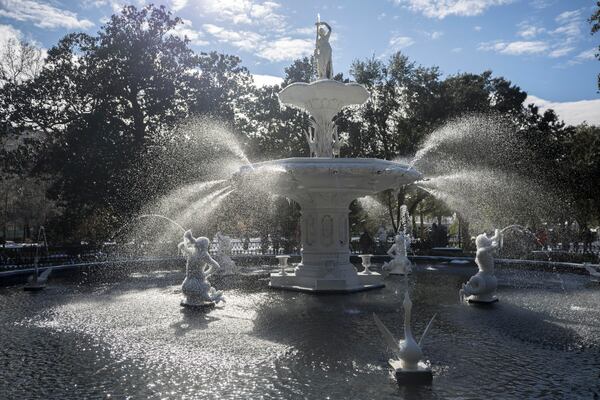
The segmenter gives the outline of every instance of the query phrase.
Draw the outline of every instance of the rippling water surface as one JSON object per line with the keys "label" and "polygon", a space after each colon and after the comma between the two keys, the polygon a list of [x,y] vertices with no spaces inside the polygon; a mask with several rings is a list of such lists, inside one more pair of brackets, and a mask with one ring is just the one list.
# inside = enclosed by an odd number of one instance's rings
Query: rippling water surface
{"label": "rippling water surface", "polygon": [[371,317],[375,311],[399,339],[402,335],[402,297],[405,284],[401,277],[388,278],[385,289],[349,295],[316,295],[269,290],[264,276],[228,277],[214,284],[224,288],[227,302],[205,314],[181,310],[179,289],[184,273],[170,270],[134,272],[118,279],[110,273],[83,279],[53,280],[46,292],[31,294],[14,287],[0,289],[0,398],[130,398],[277,399],[328,398],[332,399],[561,398],[598,398],[600,394],[600,286],[589,283],[585,276],[506,270],[498,272],[500,303],[488,308],[458,305],[458,287],[474,272],[474,268],[438,265],[420,268],[409,278],[413,302],[413,329],[418,336],[434,313],[439,313],[424,344],[424,353],[433,365],[434,379],[432,386],[411,389],[398,387],[390,376],[386,361],[389,356]]}

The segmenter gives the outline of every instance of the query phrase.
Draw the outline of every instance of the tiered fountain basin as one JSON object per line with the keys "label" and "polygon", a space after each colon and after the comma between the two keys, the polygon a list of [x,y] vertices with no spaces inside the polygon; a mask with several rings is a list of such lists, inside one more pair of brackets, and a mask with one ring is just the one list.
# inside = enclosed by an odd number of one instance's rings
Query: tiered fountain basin
{"label": "tiered fountain basin", "polygon": [[316,158],[292,158],[262,162],[242,167],[236,175],[237,181],[242,185],[247,184],[269,193],[283,196],[297,202],[301,208],[301,232],[302,260],[292,273],[271,273],[270,287],[313,292],[351,292],[384,287],[381,275],[373,272],[359,273],[350,260],[349,205],[354,199],[411,183],[422,178],[421,173],[406,165],[386,160],[362,158]]}

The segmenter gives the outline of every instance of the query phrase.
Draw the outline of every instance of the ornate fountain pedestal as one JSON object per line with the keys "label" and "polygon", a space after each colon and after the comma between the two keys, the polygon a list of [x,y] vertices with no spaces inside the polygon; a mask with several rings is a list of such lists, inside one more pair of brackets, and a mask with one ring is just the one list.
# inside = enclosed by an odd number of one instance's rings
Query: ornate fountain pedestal
{"label": "ornate fountain pedestal", "polygon": [[379,273],[373,272],[369,274],[359,273],[350,261],[350,233],[348,217],[350,202],[359,197],[371,195],[386,189],[400,186],[421,178],[420,173],[405,165],[390,161],[377,159],[363,159],[315,157],[313,158],[293,158],[269,161],[242,167],[236,178],[236,184],[241,186],[250,185],[266,192],[284,196],[297,202],[301,208],[301,231],[302,261],[293,272],[271,274],[270,287],[313,292],[352,292],[383,287],[383,279]]}
{"label": "ornate fountain pedestal", "polygon": [[311,196],[311,203],[300,202],[302,212],[301,223],[302,261],[291,274],[271,273],[270,287],[315,292],[351,292],[379,288],[384,286],[381,275],[374,272],[367,274],[358,273],[355,267],[350,261],[350,251],[348,217],[350,200],[335,193],[328,195],[321,193]]}

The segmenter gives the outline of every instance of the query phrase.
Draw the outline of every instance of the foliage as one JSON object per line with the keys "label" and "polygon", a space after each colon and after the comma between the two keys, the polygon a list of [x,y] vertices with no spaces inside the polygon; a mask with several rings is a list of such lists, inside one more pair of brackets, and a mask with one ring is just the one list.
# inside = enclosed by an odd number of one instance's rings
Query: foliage
{"label": "foliage", "polygon": [[[309,124],[308,115],[293,108],[281,107],[277,95],[282,86],[255,87],[249,73],[238,57],[214,52],[197,54],[190,49],[188,41],[173,34],[182,21],[165,8],[150,5],[142,8],[127,6],[111,17],[96,35],[74,33],[66,35],[50,50],[43,66],[39,62],[39,50],[30,44],[13,42],[0,53],[0,136],[3,179],[10,183],[16,175],[47,191],[51,210],[44,214],[55,215],[64,208],[55,233],[65,238],[90,240],[107,238],[112,230],[138,213],[143,206],[184,185],[225,175],[231,165],[221,156],[223,147],[238,151],[230,158],[258,160],[309,155],[304,133]],[[491,71],[443,76],[438,67],[423,67],[399,52],[384,60],[373,58],[353,61],[349,76],[369,89],[372,97],[363,107],[343,110],[336,118],[340,133],[347,146],[342,148],[342,156],[408,160],[416,153],[431,132],[449,121],[469,114],[500,115],[515,134],[516,144],[509,157],[488,157],[485,168],[500,169],[528,178],[543,187],[559,186],[572,205],[582,227],[600,217],[600,148],[598,127],[584,125],[576,127],[566,126],[551,109],[542,113],[533,105],[525,105],[527,94],[505,78],[493,76]],[[244,200],[233,194],[223,204],[225,217],[206,225],[209,230],[227,229],[240,234],[296,238],[299,215],[298,205],[284,201],[256,197],[257,208],[238,206]],[[394,229],[398,229],[400,205],[405,203],[414,217],[451,215],[454,210],[422,189],[412,186],[381,192],[377,198]],[[307,57],[296,60],[285,70],[284,86],[294,82],[309,82],[315,79],[314,59]],[[353,231],[380,224],[370,220],[360,202],[351,203]],[[461,236],[468,242],[468,222],[459,214]],[[600,9],[591,18],[593,34],[600,29]],[[568,212],[551,218],[569,218]],[[473,144],[474,156],[482,149]],[[340,73],[334,79],[349,81]],[[296,244],[292,241],[282,244],[290,248]],[[260,208],[269,208],[268,216]]]}
{"label": "foliage", "polygon": [[175,36],[172,29],[183,22],[163,7],[148,6],[140,9],[129,5],[111,17],[96,37],[81,33],[68,34],[49,50],[45,66],[36,78],[7,88],[13,108],[10,118],[10,124],[45,134],[37,172],[56,173],[58,180],[48,193],[64,204],[68,214],[64,219],[84,222],[91,212],[102,214],[111,223],[126,219],[137,211],[145,201],[165,190],[171,176],[157,174],[153,164],[158,152],[173,139],[173,127],[183,118],[193,113],[209,113],[224,119],[233,119],[234,99],[243,92],[242,88],[250,82],[250,77],[238,58],[214,53],[197,55],[189,47],[189,41]]}

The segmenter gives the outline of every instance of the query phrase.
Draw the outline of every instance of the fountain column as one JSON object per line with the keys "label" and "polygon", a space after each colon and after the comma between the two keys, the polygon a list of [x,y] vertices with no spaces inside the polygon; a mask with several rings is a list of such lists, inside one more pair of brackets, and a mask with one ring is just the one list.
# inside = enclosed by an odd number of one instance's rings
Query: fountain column
{"label": "fountain column", "polygon": [[376,273],[369,275],[359,275],[350,260],[349,205],[354,196],[349,196],[338,193],[314,193],[298,200],[301,207],[301,231],[302,261],[295,269],[294,273],[283,276],[272,274],[270,286],[275,287],[286,288],[295,287],[302,290],[315,291],[356,291],[379,287],[383,286],[380,275]]}

